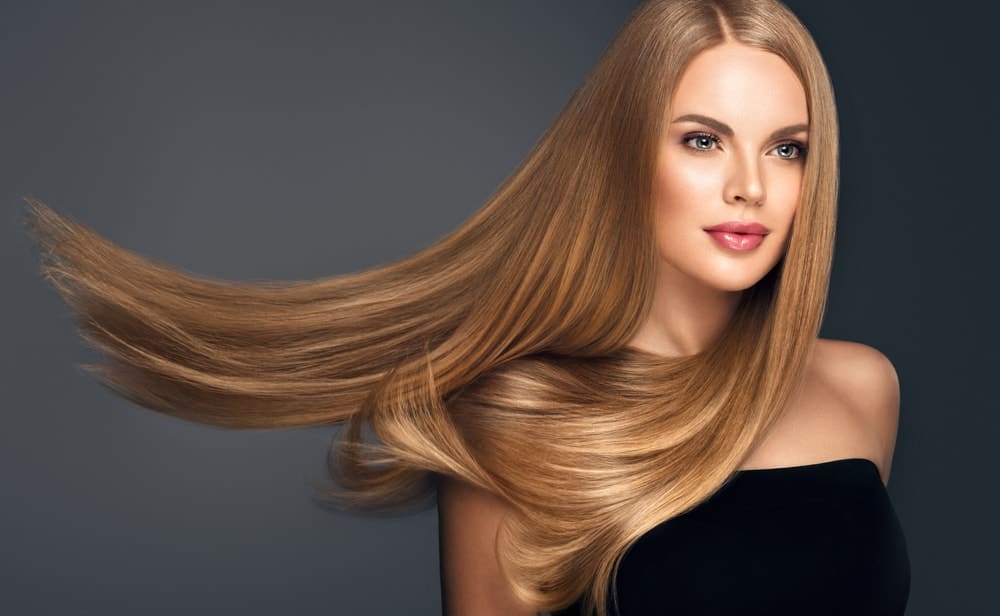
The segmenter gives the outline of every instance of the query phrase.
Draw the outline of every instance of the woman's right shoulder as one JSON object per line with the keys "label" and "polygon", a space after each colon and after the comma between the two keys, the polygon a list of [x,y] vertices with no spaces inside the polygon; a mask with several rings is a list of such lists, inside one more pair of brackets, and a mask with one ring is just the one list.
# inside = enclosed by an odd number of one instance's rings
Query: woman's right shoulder
{"label": "woman's right shoulder", "polygon": [[440,476],[437,484],[442,600],[445,616],[481,615],[486,616],[535,616],[538,612],[520,601],[514,594],[500,571],[496,550],[498,529],[504,517],[513,511],[513,507],[501,497],[482,488],[452,477]]}

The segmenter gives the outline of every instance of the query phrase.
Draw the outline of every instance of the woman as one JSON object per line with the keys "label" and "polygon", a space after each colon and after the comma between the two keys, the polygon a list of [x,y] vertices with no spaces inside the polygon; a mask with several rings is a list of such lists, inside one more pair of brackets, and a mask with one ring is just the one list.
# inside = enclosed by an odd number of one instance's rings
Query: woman
{"label": "woman", "polygon": [[323,492],[342,508],[399,508],[436,493],[439,500],[443,599],[448,615],[529,614],[556,609],[565,614],[902,614],[910,584],[905,544],[886,492],[900,406],[897,374],[884,354],[864,344],[818,339],[832,258],[837,194],[837,121],[832,88],[819,52],[803,25],[777,0],[650,0],[637,9],[528,158],[473,217],[443,240],[407,259],[360,273],[306,282],[243,284],[199,278],[137,256],[31,199],[28,219],[48,260],[41,269],[77,314],[83,335],[109,356],[107,365],[87,365],[114,391],[140,405],[192,421],[237,429],[344,424],[329,470],[338,487]]}

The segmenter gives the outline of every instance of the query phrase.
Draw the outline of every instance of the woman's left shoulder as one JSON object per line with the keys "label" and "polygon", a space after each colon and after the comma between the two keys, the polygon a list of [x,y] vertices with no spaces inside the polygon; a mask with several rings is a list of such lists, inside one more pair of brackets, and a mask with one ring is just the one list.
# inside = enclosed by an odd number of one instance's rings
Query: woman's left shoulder
{"label": "woman's left shoulder", "polygon": [[853,381],[855,385],[879,387],[893,384],[898,378],[894,365],[884,353],[875,347],[855,341],[819,338],[816,345],[817,357],[830,376],[836,376]]}
{"label": "woman's left shoulder", "polygon": [[824,378],[862,421],[875,433],[880,445],[882,459],[880,466],[883,471],[883,480],[887,482],[898,429],[900,405],[900,386],[897,372],[893,363],[883,352],[874,347],[860,342],[819,338],[816,347],[816,359]]}

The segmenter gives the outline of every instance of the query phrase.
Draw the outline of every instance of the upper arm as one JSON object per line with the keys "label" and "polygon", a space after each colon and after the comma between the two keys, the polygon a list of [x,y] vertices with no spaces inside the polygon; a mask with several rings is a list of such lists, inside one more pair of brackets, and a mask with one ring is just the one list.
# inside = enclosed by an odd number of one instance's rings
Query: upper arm
{"label": "upper arm", "polygon": [[502,576],[496,557],[496,536],[501,520],[511,509],[508,503],[482,489],[441,475],[438,485],[438,505],[442,598],[445,616],[535,616],[536,612],[516,598]]}
{"label": "upper arm", "polygon": [[849,375],[849,382],[856,408],[874,435],[879,445],[883,483],[888,483],[898,429],[900,406],[900,385],[897,372],[891,361],[880,351],[870,346],[859,343],[849,343],[849,351],[845,368]]}

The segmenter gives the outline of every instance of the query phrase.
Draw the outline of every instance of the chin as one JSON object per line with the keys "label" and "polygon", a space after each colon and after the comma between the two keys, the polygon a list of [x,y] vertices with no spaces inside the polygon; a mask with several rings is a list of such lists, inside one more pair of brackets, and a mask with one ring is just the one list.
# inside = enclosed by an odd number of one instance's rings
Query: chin
{"label": "chin", "polygon": [[738,292],[746,290],[752,287],[758,283],[766,276],[766,272],[749,274],[745,271],[737,273],[732,271],[728,274],[720,272],[714,272],[708,276],[700,277],[700,280],[707,286],[716,290],[726,292]]}
{"label": "chin", "polygon": [[705,284],[721,291],[730,291],[734,292],[746,290],[761,282],[774,268],[780,262],[780,258],[768,261],[767,267],[762,267],[760,261],[753,263],[747,262],[738,264],[728,263],[723,267],[711,268],[704,272],[704,276],[700,277]]}
{"label": "chin", "polygon": [[739,292],[749,289],[762,280],[773,267],[774,263],[769,267],[762,267],[760,261],[736,263],[728,262],[713,263],[710,259],[697,263],[686,263],[680,260],[672,260],[661,255],[661,266],[673,270],[674,274],[696,281],[705,287],[722,292]]}
{"label": "chin", "polygon": [[718,281],[713,284],[710,283],[712,287],[724,292],[740,292],[749,289],[759,282],[763,278],[757,278],[752,280],[726,281]]}

